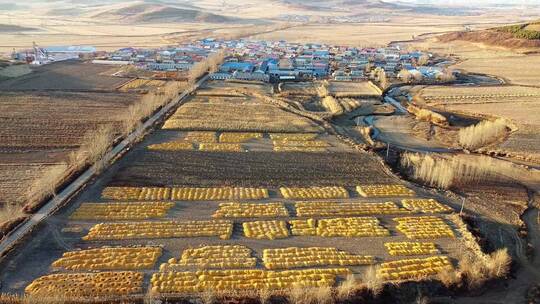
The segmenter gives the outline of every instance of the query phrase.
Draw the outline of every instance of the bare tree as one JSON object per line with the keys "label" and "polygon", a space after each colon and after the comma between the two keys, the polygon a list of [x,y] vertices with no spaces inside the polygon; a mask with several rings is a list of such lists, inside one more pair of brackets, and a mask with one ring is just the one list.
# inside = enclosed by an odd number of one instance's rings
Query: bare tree
{"label": "bare tree", "polygon": [[205,59],[201,61],[196,63],[192,66],[190,70],[188,83],[191,85],[195,84],[198,79],[208,72],[217,72],[220,66],[223,62],[226,56],[226,50],[221,50],[217,52],[210,55]]}

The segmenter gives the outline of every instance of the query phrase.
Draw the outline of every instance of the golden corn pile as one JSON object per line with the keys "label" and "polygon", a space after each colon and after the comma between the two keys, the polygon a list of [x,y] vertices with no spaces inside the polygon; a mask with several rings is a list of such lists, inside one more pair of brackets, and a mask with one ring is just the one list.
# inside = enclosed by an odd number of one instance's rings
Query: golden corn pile
{"label": "golden corn pile", "polygon": [[279,152],[303,152],[320,153],[329,151],[325,148],[323,147],[307,147],[287,146],[274,146],[272,151]]}
{"label": "golden corn pile", "polygon": [[280,190],[281,193],[284,198],[293,199],[312,199],[345,198],[349,197],[348,191],[344,187],[334,186],[329,186],[325,187],[281,187]]}
{"label": "golden corn pile", "polygon": [[402,202],[403,207],[414,212],[425,213],[440,213],[451,212],[452,208],[442,204],[437,201],[433,199],[404,199],[400,202]]}
{"label": "golden corn pile", "polygon": [[331,216],[342,215],[346,216],[361,215],[392,214],[397,214],[410,213],[408,210],[401,208],[392,202],[374,203],[350,202],[322,202],[315,201],[311,202],[295,202],[296,215],[300,217],[307,216]]}
{"label": "golden corn pile", "polygon": [[106,187],[102,193],[102,197],[106,199],[119,200],[166,200],[170,199],[170,188],[158,187]]}
{"label": "golden corn pile", "polygon": [[320,219],[318,220],[312,218],[306,219],[294,219],[288,221],[291,227],[291,234],[299,236],[311,236],[334,237],[370,237],[389,236],[390,232],[382,226],[377,218],[373,217],[352,217],[348,218],[341,217],[337,218]]}
{"label": "golden corn pile", "polygon": [[317,221],[317,235],[325,237],[371,237],[386,236],[390,235],[389,231],[381,225],[378,219],[374,217],[353,217],[351,218],[341,218],[321,219]]}
{"label": "golden corn pile", "polygon": [[436,247],[435,243],[429,242],[388,242],[384,244],[384,245],[390,255],[394,256],[411,255],[433,255],[441,253]]}
{"label": "golden corn pile", "polygon": [[269,137],[273,140],[280,141],[306,141],[313,140],[320,134],[312,133],[271,133]]}
{"label": "golden corn pile", "polygon": [[374,258],[371,256],[362,256],[340,251],[336,248],[332,247],[310,247],[306,248],[294,247],[289,248],[271,249],[264,249],[263,254],[263,260],[264,266],[268,269],[284,269],[317,266],[335,266],[368,265],[374,263]]}
{"label": "golden corn pile", "polygon": [[344,268],[329,268],[325,269],[309,269],[278,271],[273,271],[253,269],[239,270],[202,270],[194,272],[163,272],[153,274],[151,280],[152,292],[159,293],[187,293],[208,291],[235,290],[257,290],[266,289],[270,290],[283,289],[294,287],[329,287],[334,285],[337,277],[345,277],[351,274],[351,270]]}
{"label": "golden corn pile", "polygon": [[287,221],[289,224],[291,229],[291,233],[292,235],[303,236],[316,236],[317,234],[317,223],[315,219],[295,219]]}
{"label": "golden corn pile", "polygon": [[148,222],[144,221],[136,222],[114,223],[101,223],[93,226],[83,240],[114,240],[133,239],[156,238],[202,237],[203,236],[217,236],[223,239],[229,239],[232,234],[233,224],[231,221],[223,220],[201,220],[199,221],[166,221]]}
{"label": "golden corn pile", "polygon": [[[213,143],[217,142],[217,137],[215,132],[211,131],[191,131],[193,132],[188,132],[184,139],[190,141],[201,143]],[[170,121],[175,122],[172,120],[168,120],[165,122],[164,129],[166,124]]]}
{"label": "golden corn pile", "polygon": [[439,273],[441,271],[448,269],[453,266],[447,256],[432,256],[434,257],[399,260],[390,262],[382,263],[377,271],[377,277],[383,280],[397,280],[416,279],[425,277]]}
{"label": "golden corn pile", "polygon": [[176,188],[172,188],[171,195],[171,200],[224,200],[247,199],[261,199],[269,197],[268,190],[261,188],[228,187],[205,188],[187,187],[178,187]]}
{"label": "golden corn pile", "polygon": [[203,143],[199,144],[199,151],[221,152],[244,152],[245,150],[242,146],[241,144],[233,143]]}
{"label": "golden corn pile", "polygon": [[393,218],[398,224],[396,227],[398,231],[402,232],[407,238],[414,239],[426,239],[448,237],[454,237],[454,233],[451,227],[442,219],[438,217],[432,216],[423,216],[419,217],[409,217]]}
{"label": "golden corn pile", "polygon": [[414,196],[415,194],[414,190],[409,189],[402,185],[396,184],[392,185],[378,184],[372,185],[361,185],[356,187],[357,192],[364,197],[384,197],[407,196]]}
{"label": "golden corn pile", "polygon": [[283,238],[287,238],[289,235],[289,231],[287,225],[285,221],[273,220],[268,221],[262,221],[244,222],[243,225],[244,235],[249,238],[262,239],[269,239],[271,240]]}
{"label": "golden corn pile", "polygon": [[180,259],[178,260],[173,258],[169,259],[168,263],[164,263],[160,267],[161,272],[180,270],[184,267],[195,267],[204,269],[211,268],[224,269],[233,268],[254,268],[256,265],[256,258],[251,256],[252,254],[252,250],[245,246],[237,245],[216,245],[212,246],[204,246],[195,248],[191,248],[184,250]]}
{"label": "golden corn pile", "polygon": [[224,143],[240,143],[252,140],[253,139],[258,139],[263,138],[263,134],[261,133],[247,132],[224,132],[220,134],[219,138],[219,142]]}
{"label": "golden corn pile", "polygon": [[113,247],[111,248],[100,248],[65,252],[61,258],[53,262],[52,266],[72,270],[126,270],[151,269],[162,254],[162,248],[158,247],[138,247],[134,248],[128,247]]}
{"label": "golden corn pile", "polygon": [[143,273],[128,271],[122,272],[110,272],[88,273],[67,273],[53,274],[40,277],[35,280],[24,289],[27,294],[34,295],[52,296],[53,295],[70,297],[85,296],[107,296],[137,294],[142,293]]}
{"label": "golden corn pile", "polygon": [[174,151],[179,151],[186,150],[190,151],[195,149],[194,144],[188,141],[170,141],[172,142],[168,142],[162,143],[149,145],[148,148],[150,150]]}
{"label": "golden corn pile", "polygon": [[171,188],[157,187],[106,187],[102,193],[102,197],[106,199],[121,200],[223,200],[246,199],[260,199],[269,197],[267,189],[259,188],[229,187],[216,187],[210,188],[188,187],[175,187]]}
{"label": "golden corn pile", "polygon": [[70,219],[77,220],[132,220],[164,217],[171,207],[172,208],[175,204],[172,202],[111,202],[109,203],[83,203],[70,217]]}
{"label": "golden corn pile", "polygon": [[274,202],[272,203],[251,203],[229,202],[224,203],[220,203],[218,210],[215,211],[212,217],[216,218],[255,217],[285,217],[289,216],[288,210],[286,208],[283,203]]}

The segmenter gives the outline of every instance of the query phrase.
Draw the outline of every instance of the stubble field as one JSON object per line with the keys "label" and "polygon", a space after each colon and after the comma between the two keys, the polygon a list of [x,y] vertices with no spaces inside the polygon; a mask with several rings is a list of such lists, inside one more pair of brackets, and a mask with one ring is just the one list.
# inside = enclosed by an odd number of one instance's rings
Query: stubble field
{"label": "stubble field", "polygon": [[[129,79],[110,76],[111,67],[69,61],[38,67],[30,74],[0,82],[0,122],[2,126],[0,133],[0,167],[4,177],[0,183],[0,203],[23,203],[26,198],[24,194],[33,180],[41,175],[48,166],[68,162],[69,154],[80,147],[87,135],[105,125],[111,125],[119,134],[122,130],[121,119],[128,107],[141,98],[138,94],[117,92],[115,88]],[[9,174],[15,170],[18,174]]]}

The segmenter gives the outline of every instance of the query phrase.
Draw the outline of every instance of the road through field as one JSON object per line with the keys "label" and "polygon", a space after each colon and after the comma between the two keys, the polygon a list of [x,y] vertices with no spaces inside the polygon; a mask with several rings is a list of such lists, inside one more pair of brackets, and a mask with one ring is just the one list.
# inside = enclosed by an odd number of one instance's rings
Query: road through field
{"label": "road through field", "polygon": [[[35,214],[28,220],[5,238],[0,244],[0,257],[2,257],[24,237],[28,234],[41,222],[52,214],[88,183],[95,175],[100,173],[101,165],[93,165],[46,204]],[[109,163],[116,159],[131,147],[132,144],[136,142],[149,130],[168,113],[177,106],[192,92],[188,90],[180,94],[177,98],[166,105],[159,111],[152,116],[130,134],[103,157],[103,163]],[[195,84],[196,89],[209,78],[206,75]]]}

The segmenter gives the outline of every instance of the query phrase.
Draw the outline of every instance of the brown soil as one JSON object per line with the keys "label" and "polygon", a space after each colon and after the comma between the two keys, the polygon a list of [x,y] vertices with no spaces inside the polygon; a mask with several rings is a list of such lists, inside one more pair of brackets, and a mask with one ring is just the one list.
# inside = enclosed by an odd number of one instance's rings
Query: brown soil
{"label": "brown soil", "polygon": [[19,77],[0,82],[0,91],[11,91],[62,90],[77,91],[100,90],[113,90],[130,79],[110,76],[113,69],[108,65],[101,65],[77,61],[64,61],[36,67],[32,73]]}
{"label": "brown soil", "polygon": [[230,153],[222,152],[218,153],[195,151],[157,152],[149,151],[134,159],[131,166],[123,168],[114,178],[114,185],[197,185],[214,186],[224,185],[277,187],[283,185],[307,186],[312,185],[347,185],[352,186],[365,182],[367,178],[372,183],[390,183],[395,181],[382,171],[377,160],[367,154],[353,153],[312,153],[290,152],[283,153],[265,152]]}

